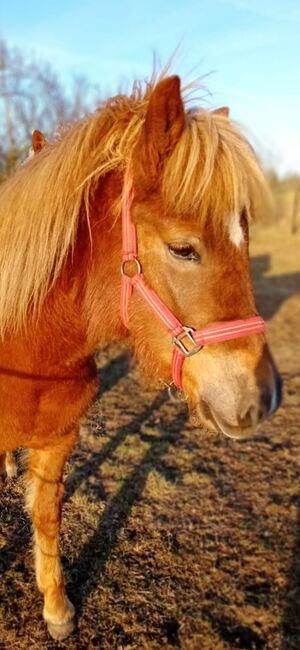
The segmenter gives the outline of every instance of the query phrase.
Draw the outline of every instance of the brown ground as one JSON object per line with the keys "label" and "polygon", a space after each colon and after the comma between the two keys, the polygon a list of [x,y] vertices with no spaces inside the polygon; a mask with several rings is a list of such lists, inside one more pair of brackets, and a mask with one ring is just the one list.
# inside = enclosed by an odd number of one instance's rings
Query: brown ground
{"label": "brown ground", "polygon": [[[196,430],[188,423],[184,405],[170,403],[166,396],[141,388],[135,369],[129,369],[127,353],[119,347],[103,352],[100,357],[103,397],[91,409],[87,430],[68,467],[62,533],[62,547],[69,592],[78,612],[78,632],[59,647],[67,649],[140,650],[144,649],[223,650],[243,649],[300,650],[300,491],[299,482],[300,294],[300,233],[291,237],[283,224],[255,232],[253,248],[255,284],[260,312],[269,319],[269,340],[285,381],[284,404],[274,419],[264,424],[258,437],[252,441],[236,442]],[[53,649],[58,646],[47,635],[41,616],[42,600],[35,587],[30,546],[30,526],[22,507],[22,484],[20,479],[1,487],[0,574],[0,650]]]}

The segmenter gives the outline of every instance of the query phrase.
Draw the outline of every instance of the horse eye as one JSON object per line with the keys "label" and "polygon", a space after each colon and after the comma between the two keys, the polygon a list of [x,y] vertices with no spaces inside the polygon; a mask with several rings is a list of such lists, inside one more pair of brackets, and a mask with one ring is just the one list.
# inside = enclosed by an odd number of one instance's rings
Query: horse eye
{"label": "horse eye", "polygon": [[191,261],[195,261],[199,262],[200,260],[200,256],[192,246],[188,244],[177,245],[173,245],[169,244],[168,249],[171,255],[176,258],[179,259]]}

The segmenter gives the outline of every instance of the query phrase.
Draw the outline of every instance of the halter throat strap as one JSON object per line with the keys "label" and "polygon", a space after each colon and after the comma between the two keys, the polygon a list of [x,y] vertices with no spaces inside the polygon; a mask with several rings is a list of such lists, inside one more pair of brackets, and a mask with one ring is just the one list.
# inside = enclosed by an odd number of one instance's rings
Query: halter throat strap
{"label": "halter throat strap", "polygon": [[[122,276],[121,289],[121,317],[125,326],[129,328],[128,308],[133,289],[137,291],[154,314],[160,320],[171,336],[173,345],[172,366],[172,378],[175,386],[182,391],[182,368],[185,359],[199,352],[204,346],[264,332],[265,324],[260,315],[248,319],[217,323],[197,329],[183,325],[161,299],[156,292],[149,287],[144,277],[141,264],[138,258],[137,230],[130,216],[134,193],[127,174],[124,181],[122,200],[122,259],[121,272]],[[132,269],[130,262],[135,264],[134,275],[129,274],[129,265]]]}

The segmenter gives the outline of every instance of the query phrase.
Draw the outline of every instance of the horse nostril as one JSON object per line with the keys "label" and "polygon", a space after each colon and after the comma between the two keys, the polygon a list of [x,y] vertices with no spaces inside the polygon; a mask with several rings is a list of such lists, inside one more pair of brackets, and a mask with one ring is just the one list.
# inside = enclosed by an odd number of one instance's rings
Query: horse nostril
{"label": "horse nostril", "polygon": [[258,418],[260,422],[266,418],[267,416],[273,414],[277,410],[281,403],[282,395],[282,380],[279,374],[275,370],[274,377],[274,381],[272,389],[269,386],[264,388],[261,395],[259,409]]}
{"label": "horse nostril", "polygon": [[270,388],[266,388],[261,395],[258,412],[258,422],[263,422],[277,407],[277,395],[275,385],[272,391]]}
{"label": "horse nostril", "polygon": [[276,372],[275,375],[275,379],[274,386],[271,397],[269,408],[269,414],[273,413],[277,410],[281,403],[282,399],[282,380],[280,375]]}
{"label": "horse nostril", "polygon": [[257,408],[253,405],[251,405],[248,410],[245,414],[242,419],[242,426],[245,427],[254,427],[256,426],[258,421],[258,417]]}
{"label": "horse nostril", "polygon": [[262,419],[272,412],[272,405],[276,400],[276,392],[275,387],[272,389],[268,387],[264,389],[264,391],[261,398],[260,411],[262,415]]}

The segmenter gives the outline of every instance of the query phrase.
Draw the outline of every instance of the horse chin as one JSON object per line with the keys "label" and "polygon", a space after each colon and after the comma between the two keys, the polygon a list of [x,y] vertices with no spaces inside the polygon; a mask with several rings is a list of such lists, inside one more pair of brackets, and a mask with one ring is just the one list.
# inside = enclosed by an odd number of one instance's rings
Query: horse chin
{"label": "horse chin", "polygon": [[212,410],[207,403],[201,400],[197,407],[192,409],[192,418],[195,424],[199,426],[203,426],[213,432],[221,433],[227,437],[238,440],[252,438],[257,431],[257,427],[254,423],[242,426],[234,425],[230,424],[222,419],[219,414]]}
{"label": "horse chin", "polygon": [[227,437],[238,440],[252,438],[255,434],[257,430],[257,427],[253,425],[243,426],[245,427],[239,426],[234,426],[224,422],[220,419],[218,415],[214,414],[213,416],[219,431],[223,433]]}

